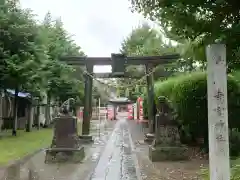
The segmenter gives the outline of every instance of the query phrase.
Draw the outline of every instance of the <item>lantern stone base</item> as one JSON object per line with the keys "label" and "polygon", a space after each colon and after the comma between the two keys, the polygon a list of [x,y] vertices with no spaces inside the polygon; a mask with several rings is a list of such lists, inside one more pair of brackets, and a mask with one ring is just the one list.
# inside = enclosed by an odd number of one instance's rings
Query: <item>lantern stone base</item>
{"label": "lantern stone base", "polygon": [[145,135],[144,142],[148,144],[152,144],[153,140],[155,139],[155,135],[150,133],[149,133]]}
{"label": "lantern stone base", "polygon": [[93,139],[91,135],[83,135],[79,136],[81,142],[88,143],[94,142],[93,141]]}
{"label": "lantern stone base", "polygon": [[167,161],[175,161],[188,160],[188,157],[187,152],[188,148],[184,146],[174,147],[163,147],[159,145],[159,146],[154,147],[152,146],[149,147],[149,158],[152,162]]}
{"label": "lantern stone base", "polygon": [[45,163],[47,164],[56,163],[79,163],[83,160],[85,156],[84,148],[83,146],[77,149],[71,148],[52,148],[46,149]]}

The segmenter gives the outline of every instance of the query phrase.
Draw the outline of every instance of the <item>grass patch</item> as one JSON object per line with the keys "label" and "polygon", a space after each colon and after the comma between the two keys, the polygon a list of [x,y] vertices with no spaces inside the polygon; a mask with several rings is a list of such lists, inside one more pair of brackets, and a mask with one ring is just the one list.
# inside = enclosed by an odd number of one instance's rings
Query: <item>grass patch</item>
{"label": "grass patch", "polygon": [[31,132],[26,132],[23,130],[19,130],[18,133],[17,137],[10,136],[2,137],[0,140],[0,165],[5,165],[11,161],[17,159],[21,158],[30,153],[32,153],[37,150],[48,146],[51,144],[53,134],[53,130],[51,129],[42,129],[38,131],[36,130],[35,130]]}
{"label": "grass patch", "polygon": [[[240,178],[239,179],[240,175],[240,157],[235,159],[230,160],[231,172],[231,176],[230,180],[239,180]],[[210,179],[209,174],[209,170],[208,168],[204,168],[200,170],[201,176],[202,179],[204,180],[208,180]]]}

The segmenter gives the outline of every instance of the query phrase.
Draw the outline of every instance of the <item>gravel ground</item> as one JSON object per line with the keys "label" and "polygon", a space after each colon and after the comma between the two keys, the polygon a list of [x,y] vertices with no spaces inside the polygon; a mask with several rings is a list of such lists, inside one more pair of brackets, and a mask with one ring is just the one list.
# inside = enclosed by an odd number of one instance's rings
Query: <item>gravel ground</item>
{"label": "gravel ground", "polygon": [[144,135],[147,131],[147,129],[144,129],[140,127],[142,126],[137,124],[133,121],[128,121],[128,125],[131,131],[132,138],[135,146],[134,149],[135,152],[138,160],[139,170],[141,175],[141,179],[144,180],[186,180],[184,179],[193,180],[200,180],[199,173],[200,168],[204,166],[204,167],[208,166],[208,161],[203,159],[201,156],[197,156],[195,152],[194,154],[192,149],[189,150],[189,154],[194,158],[188,161],[182,162],[155,162],[153,163],[149,160],[148,155],[148,145],[144,143],[143,138],[144,140]]}

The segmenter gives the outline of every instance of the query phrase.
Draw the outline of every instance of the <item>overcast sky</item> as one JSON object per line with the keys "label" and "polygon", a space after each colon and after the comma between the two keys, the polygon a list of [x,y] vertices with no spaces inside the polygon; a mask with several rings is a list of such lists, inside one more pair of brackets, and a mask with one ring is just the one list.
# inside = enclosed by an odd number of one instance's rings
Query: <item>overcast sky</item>
{"label": "overcast sky", "polygon": [[[122,40],[130,33],[132,29],[145,21],[141,15],[134,13],[130,12],[130,5],[128,0],[58,0],[20,0],[22,8],[31,8],[36,15],[38,19],[42,20],[47,12],[50,11],[54,18],[61,17],[65,28],[69,33],[74,35],[74,39],[78,45],[80,45],[84,51],[88,56],[110,56],[112,53],[119,52]],[[106,71],[106,68],[99,68],[101,69],[96,71]]]}
{"label": "overcast sky", "polygon": [[74,39],[83,49],[85,53],[89,56],[110,56],[111,53],[119,51],[122,40],[131,32],[132,28],[142,23],[144,19],[141,15],[137,14],[133,14],[130,10],[130,5],[128,0],[59,0],[20,0],[21,4],[23,8],[28,8],[32,9],[35,14],[37,14],[39,19],[43,19],[47,11],[50,11],[54,17],[61,17],[65,27],[70,33],[74,35]]}

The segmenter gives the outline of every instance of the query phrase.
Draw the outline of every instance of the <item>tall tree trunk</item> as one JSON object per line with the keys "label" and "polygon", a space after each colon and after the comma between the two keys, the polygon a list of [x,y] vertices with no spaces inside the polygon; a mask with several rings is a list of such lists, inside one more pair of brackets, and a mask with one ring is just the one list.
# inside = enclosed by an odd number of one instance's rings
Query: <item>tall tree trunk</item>
{"label": "tall tree trunk", "polygon": [[39,131],[40,127],[40,107],[39,102],[38,100],[37,109],[37,114],[36,112],[37,116],[36,114],[37,122],[37,128]]}
{"label": "tall tree trunk", "polygon": [[49,93],[47,93],[47,102],[45,112],[45,127],[48,127],[50,124],[51,120],[50,113],[51,101],[51,97]]}
{"label": "tall tree trunk", "polygon": [[26,132],[30,132],[32,130],[33,120],[33,115],[34,111],[33,106],[33,101],[31,100],[30,104],[28,106],[28,114],[27,119]]}
{"label": "tall tree trunk", "polygon": [[18,85],[15,89],[14,99],[14,103],[13,118],[13,124],[12,135],[15,136],[17,135],[18,117],[18,96],[19,90]]}

